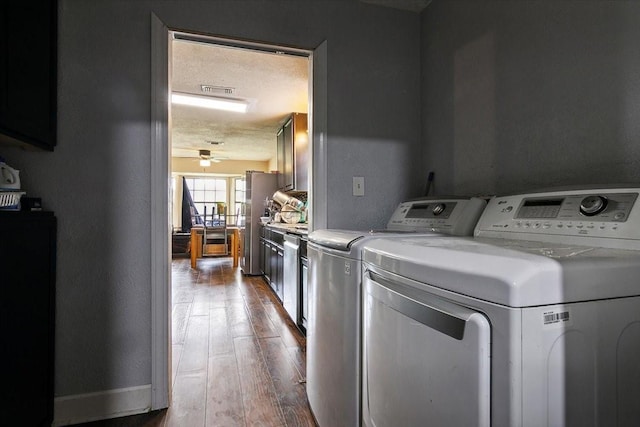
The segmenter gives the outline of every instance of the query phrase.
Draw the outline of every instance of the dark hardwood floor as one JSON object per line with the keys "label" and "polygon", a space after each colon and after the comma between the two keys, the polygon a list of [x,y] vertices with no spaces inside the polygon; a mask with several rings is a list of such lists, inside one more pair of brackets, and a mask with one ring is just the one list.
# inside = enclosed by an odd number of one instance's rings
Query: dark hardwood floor
{"label": "dark hardwood floor", "polygon": [[197,427],[202,426],[316,426],[308,405],[305,389],[306,368],[305,361],[305,338],[297,329],[262,278],[243,276],[238,268],[233,269],[231,258],[199,258],[197,269],[190,269],[190,259],[184,258],[172,261],[172,402],[169,409],[135,416],[83,424],[88,427],[135,426]]}

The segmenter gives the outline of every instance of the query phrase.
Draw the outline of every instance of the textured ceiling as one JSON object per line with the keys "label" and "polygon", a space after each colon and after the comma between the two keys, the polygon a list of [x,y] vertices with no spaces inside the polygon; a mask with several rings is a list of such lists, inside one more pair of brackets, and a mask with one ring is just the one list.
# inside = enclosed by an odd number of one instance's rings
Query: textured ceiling
{"label": "textured ceiling", "polygon": [[[171,105],[171,134],[172,156],[198,158],[198,150],[210,150],[212,156],[232,160],[247,160],[268,161],[276,155],[276,132],[290,113],[297,112],[308,113],[309,73],[309,57],[236,48],[208,42],[173,39],[172,44],[172,56],[171,85],[173,91],[204,95],[200,85],[232,88],[233,93],[214,95],[247,100],[251,103],[250,111],[246,114],[219,111],[180,105]],[[359,0],[366,3],[418,12],[421,12],[432,0]],[[224,143],[214,145],[209,142]]]}
{"label": "textured ceiling", "polygon": [[[171,81],[172,91],[206,95],[201,89],[201,84],[232,89],[233,93],[215,93],[216,96],[249,100],[251,110],[245,114],[178,105],[171,105],[171,135],[172,157],[198,157],[198,149],[210,150],[212,156],[235,160],[252,160],[267,161],[275,156],[276,146],[276,133],[289,113],[296,112],[306,113],[308,109],[309,75],[309,58],[305,57],[243,49],[207,43],[179,40],[172,40],[172,73]],[[222,145],[211,145],[211,141],[225,143]]]}

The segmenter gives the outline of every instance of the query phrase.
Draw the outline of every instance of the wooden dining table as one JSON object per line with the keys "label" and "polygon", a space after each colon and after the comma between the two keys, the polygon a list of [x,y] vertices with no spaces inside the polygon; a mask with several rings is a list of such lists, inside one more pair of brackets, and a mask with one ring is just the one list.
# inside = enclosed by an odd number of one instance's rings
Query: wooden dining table
{"label": "wooden dining table", "polygon": [[[203,242],[202,242],[204,231],[203,227],[195,226],[191,228],[191,242],[190,246],[191,268],[197,268],[197,259],[203,257]],[[229,233],[231,251],[231,255],[233,259],[233,266],[234,268],[238,266],[239,252],[239,228],[236,226],[229,226],[227,229]]]}

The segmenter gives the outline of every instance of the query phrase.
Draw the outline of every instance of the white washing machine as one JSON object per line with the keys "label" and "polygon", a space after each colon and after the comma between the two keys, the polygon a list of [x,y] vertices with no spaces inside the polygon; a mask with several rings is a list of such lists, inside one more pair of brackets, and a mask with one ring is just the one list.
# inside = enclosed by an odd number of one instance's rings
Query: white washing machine
{"label": "white washing machine", "polygon": [[311,408],[320,427],[360,426],[360,355],[361,247],[365,243],[377,237],[405,236],[409,233],[422,236],[471,235],[477,221],[487,202],[479,198],[450,198],[446,199],[424,199],[404,202],[399,205],[388,222],[386,231],[317,230],[309,234],[308,253],[309,271],[309,312],[307,332],[307,392]]}
{"label": "white washing machine", "polygon": [[640,426],[640,215],[639,188],[600,188],[499,197],[490,200],[476,227],[474,238],[422,238],[380,239],[367,243],[363,250],[363,426],[556,426]]}

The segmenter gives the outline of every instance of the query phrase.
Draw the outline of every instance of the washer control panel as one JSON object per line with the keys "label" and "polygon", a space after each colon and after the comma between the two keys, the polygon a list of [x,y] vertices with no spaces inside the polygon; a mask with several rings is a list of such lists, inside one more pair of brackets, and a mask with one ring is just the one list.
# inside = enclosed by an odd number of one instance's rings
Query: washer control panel
{"label": "washer control panel", "polygon": [[622,222],[626,221],[639,193],[603,193],[605,194],[581,195],[568,195],[564,197],[525,197],[515,211],[515,219],[560,219],[570,221],[576,221],[593,220],[609,222]]}
{"label": "washer control panel", "polygon": [[475,230],[475,236],[504,237],[504,233],[519,233],[566,236],[585,236],[620,239],[640,239],[640,206],[636,206],[640,189],[623,189],[585,190],[565,191],[498,197],[491,199]]}
{"label": "washer control panel", "polygon": [[486,203],[483,199],[475,198],[463,199],[459,198],[453,199],[426,199],[403,202],[398,206],[387,224],[387,229],[393,231],[435,231],[450,232],[461,235],[471,235],[477,221],[485,207]]}

